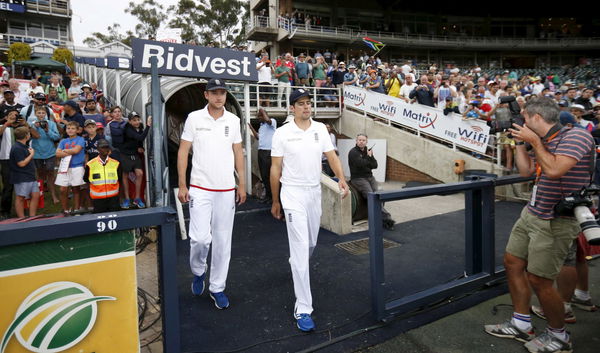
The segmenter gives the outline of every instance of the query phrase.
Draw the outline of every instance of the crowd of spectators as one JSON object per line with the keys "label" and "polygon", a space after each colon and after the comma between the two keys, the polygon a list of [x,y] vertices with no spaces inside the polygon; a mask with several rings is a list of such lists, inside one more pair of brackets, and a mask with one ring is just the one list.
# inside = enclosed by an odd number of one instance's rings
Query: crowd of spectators
{"label": "crowd of spectators", "polygon": [[[570,79],[564,80],[565,75],[574,76],[574,70],[557,70],[553,73],[545,70],[539,75],[534,69],[525,73],[521,70],[502,70],[493,74],[487,73],[477,65],[463,70],[450,64],[441,69],[432,64],[427,70],[416,70],[410,61],[394,64],[383,61],[379,57],[362,54],[345,61],[334,52],[327,49],[314,51],[311,56],[303,53],[294,58],[289,52],[271,60],[266,52],[260,53],[256,60],[260,78],[260,106],[283,106],[292,86],[321,87],[317,94],[320,101],[339,102],[339,91],[334,89],[350,85],[401,99],[410,104],[420,104],[441,109],[447,115],[452,113],[461,115],[465,119],[480,119],[491,125],[493,121],[511,118],[507,105],[498,103],[501,96],[514,96],[521,106],[530,99],[544,96],[553,98],[564,109],[563,117],[573,118],[577,123],[591,131],[597,128],[600,111],[600,100],[599,77],[589,75],[593,70],[588,70],[584,81],[574,82]],[[505,167],[513,169],[512,151],[515,143],[503,135],[498,142],[504,145],[505,155]]]}
{"label": "crowd of spectators", "polygon": [[[132,111],[126,119],[122,115],[122,109],[117,106],[107,107],[102,92],[95,83],[86,83],[75,74],[69,76],[48,72],[35,77],[30,79],[29,87],[23,87],[17,79],[0,82],[0,171],[2,179],[0,219],[9,218],[14,213],[19,217],[24,217],[26,200],[29,204],[29,216],[36,215],[39,200],[45,191],[48,195],[47,202],[60,203],[64,215],[91,211],[103,205],[94,194],[105,180],[98,177],[98,173],[90,174],[88,162],[95,161],[100,154],[102,162],[92,167],[106,166],[107,156],[119,164],[118,174],[107,179],[118,179],[120,194],[116,199],[117,208],[145,207],[141,190],[144,175],[143,156],[143,143],[149,131],[151,117],[144,125],[139,114]],[[129,180],[134,187],[133,202],[130,198]],[[13,192],[17,196],[13,204]],[[69,206],[69,197],[73,202]]]}

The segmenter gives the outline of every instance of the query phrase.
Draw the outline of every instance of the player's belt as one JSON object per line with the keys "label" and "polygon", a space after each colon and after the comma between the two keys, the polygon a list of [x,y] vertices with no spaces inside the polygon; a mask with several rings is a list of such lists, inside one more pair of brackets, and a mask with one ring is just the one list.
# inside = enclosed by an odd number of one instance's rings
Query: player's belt
{"label": "player's belt", "polygon": [[211,189],[198,186],[190,184],[190,187],[196,188],[207,191],[216,192],[223,192],[234,191],[235,189],[236,188],[224,189]]}

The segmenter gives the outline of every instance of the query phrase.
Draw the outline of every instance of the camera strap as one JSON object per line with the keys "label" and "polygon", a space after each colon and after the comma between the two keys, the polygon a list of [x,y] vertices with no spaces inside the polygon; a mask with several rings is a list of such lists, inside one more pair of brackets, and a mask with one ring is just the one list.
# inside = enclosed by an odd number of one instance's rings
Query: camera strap
{"label": "camera strap", "polygon": [[[540,164],[536,162],[536,177],[532,191],[531,195],[530,204],[532,207],[535,206],[537,194],[538,184],[542,173],[542,169]],[[551,141],[559,135],[562,130],[563,126],[559,123],[551,128],[546,135],[542,140],[546,144],[550,143]],[[561,184],[561,194],[562,192],[562,182]],[[558,147],[558,143],[554,150]]]}

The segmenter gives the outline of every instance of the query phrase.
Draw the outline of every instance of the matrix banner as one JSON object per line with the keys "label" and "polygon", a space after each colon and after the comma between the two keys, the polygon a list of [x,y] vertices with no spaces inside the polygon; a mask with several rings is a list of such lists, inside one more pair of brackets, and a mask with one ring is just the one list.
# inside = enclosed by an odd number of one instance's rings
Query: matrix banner
{"label": "matrix banner", "polygon": [[0,353],[53,352],[139,352],[136,272],[135,265],[135,242],[132,233],[126,232],[108,233],[0,248],[0,349]]}
{"label": "matrix banner", "polygon": [[242,81],[258,81],[258,75],[255,63],[255,56],[250,53],[225,49],[213,48],[145,40],[133,38],[132,43],[133,54],[132,61],[132,73],[151,73],[151,59],[156,57],[159,75],[228,79]]}
{"label": "matrix banner", "polygon": [[444,140],[469,149],[485,153],[489,139],[489,127],[484,121],[470,120],[463,120],[461,116],[454,114],[444,115],[442,110],[417,104],[409,104],[400,99],[352,86],[344,86],[344,105],[390,120],[394,122],[437,137]]}

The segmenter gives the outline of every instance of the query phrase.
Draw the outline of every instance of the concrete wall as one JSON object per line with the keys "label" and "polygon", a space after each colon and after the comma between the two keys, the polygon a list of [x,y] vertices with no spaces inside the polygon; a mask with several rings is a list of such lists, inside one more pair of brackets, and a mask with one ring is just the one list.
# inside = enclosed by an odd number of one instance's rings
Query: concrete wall
{"label": "concrete wall", "polygon": [[322,195],[321,202],[322,206],[321,227],[340,235],[352,233],[352,211],[351,196],[349,193],[343,200],[340,194],[338,183],[330,178],[326,175],[322,173],[321,178]]}
{"label": "concrete wall", "polygon": [[458,151],[436,142],[374,120],[359,113],[344,110],[342,115],[340,133],[349,136],[355,136],[360,132],[366,133],[370,138],[381,139],[386,139],[388,143],[387,156],[392,158],[417,170],[445,183],[456,182],[462,179],[453,172],[455,159],[465,159],[465,169],[480,169],[495,174],[502,175],[502,168],[490,162],[474,158],[470,154]]}

